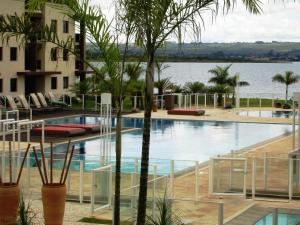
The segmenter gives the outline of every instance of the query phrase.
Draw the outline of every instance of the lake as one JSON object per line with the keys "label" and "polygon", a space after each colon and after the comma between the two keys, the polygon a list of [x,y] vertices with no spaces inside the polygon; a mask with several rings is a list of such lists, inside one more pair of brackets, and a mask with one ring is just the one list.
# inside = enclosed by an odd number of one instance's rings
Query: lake
{"label": "lake", "polygon": [[[246,87],[241,87],[240,91],[243,97],[249,94],[253,97],[256,96],[271,96],[272,94],[277,97],[284,97],[285,89],[285,85],[273,82],[272,83],[272,78],[275,74],[279,73],[283,73],[288,70],[294,71],[295,73],[300,75],[300,62],[295,62],[291,63],[232,63],[232,67],[230,69],[230,74],[240,73],[240,80],[248,81],[251,85]],[[208,63],[186,62],[166,62],[165,64],[169,66],[162,73],[162,78],[170,77],[171,81],[182,85],[186,82],[192,82],[199,81],[209,85],[208,81],[212,75],[207,71],[218,65],[221,66],[225,66],[231,63]],[[290,96],[295,91],[300,91],[300,82],[290,86],[289,90]]]}

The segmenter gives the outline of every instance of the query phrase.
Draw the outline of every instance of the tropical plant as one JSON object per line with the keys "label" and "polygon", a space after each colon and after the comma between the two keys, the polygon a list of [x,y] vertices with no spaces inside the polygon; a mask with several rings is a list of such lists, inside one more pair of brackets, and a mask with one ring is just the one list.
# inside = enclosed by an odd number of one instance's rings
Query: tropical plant
{"label": "tropical plant", "polygon": [[300,78],[300,76],[293,73],[295,72],[291,71],[286,71],[285,74],[277,74],[273,76],[272,80],[273,82],[277,82],[281,83],[285,85],[285,99],[286,103],[288,99],[288,89],[289,85],[290,85],[294,84],[298,82]]}
{"label": "tropical plant", "polygon": [[[165,79],[160,79],[160,80],[155,82],[154,85],[158,90],[158,94],[160,95],[164,94],[166,90],[171,89],[172,85],[172,81],[171,83],[170,78],[163,78]],[[161,94],[160,92],[161,89]]]}
{"label": "tropical plant", "polygon": [[182,225],[184,224],[179,217],[179,216],[172,213],[172,200],[166,198],[166,196],[163,197],[165,198],[159,199],[158,199],[156,203],[157,213],[155,216],[147,216],[146,221],[146,225]]}
{"label": "tropical plant", "polygon": [[171,87],[170,87],[172,91],[172,92],[176,93],[180,93],[184,91],[183,90],[182,86],[178,84],[172,83]]}
{"label": "tropical plant", "polygon": [[144,70],[141,65],[141,63],[127,63],[125,67],[124,71],[128,77],[128,79],[132,81],[136,81],[140,79],[140,77]]}
{"label": "tropical plant", "polygon": [[186,82],[184,85],[183,90],[188,93],[202,93],[206,92],[206,89],[205,84],[204,84],[200,82]]}
{"label": "tropical plant", "polygon": [[232,104],[234,104],[235,95],[236,91],[236,88],[237,86],[242,87],[251,85],[246,81],[238,81],[239,74],[236,74],[231,77],[230,77],[228,82],[230,87],[232,88]]}
{"label": "tropical plant", "polygon": [[[199,34],[203,21],[202,15],[209,10],[213,13],[219,10],[214,10],[220,3],[216,0],[209,0],[205,1],[195,0],[184,0],[180,1],[174,0],[120,0],[123,7],[125,17],[131,18],[135,29],[135,42],[143,48],[147,62],[145,81],[145,103],[144,120],[143,135],[140,178],[140,183],[138,204],[137,225],[145,225],[147,194],[150,139],[151,115],[153,100],[154,78],[154,67],[157,51],[173,34],[177,35],[180,44],[182,40],[182,31],[192,27],[193,33]],[[253,13],[260,13],[259,0],[250,0],[246,1],[242,0],[248,10]],[[235,0],[223,1],[223,5],[225,11],[233,7]]]}
{"label": "tropical plant", "polygon": [[37,215],[32,208],[30,203],[25,204],[27,203],[24,200],[23,196],[21,196],[20,201],[19,208],[18,219],[17,224],[20,225],[31,225],[38,224],[36,220]]}
{"label": "tropical plant", "polygon": [[[157,72],[157,82],[160,83],[161,81],[161,74],[163,71],[164,70],[170,67],[170,66],[161,61],[157,59],[155,61],[155,65]],[[156,88],[158,88],[158,94],[161,95],[163,94],[163,89],[159,88],[162,86]]]}
{"label": "tropical plant", "polygon": [[[81,31],[86,32],[86,36],[91,45],[101,53],[97,56],[104,64],[104,68],[99,68],[84,58],[81,58],[81,63],[85,63],[86,66],[90,67],[97,76],[94,80],[101,81],[100,87],[104,87],[106,83],[106,88],[110,88],[116,102],[116,117],[117,121],[116,128],[116,142],[115,149],[116,153],[115,180],[114,216],[114,221],[115,225],[120,225],[120,209],[121,157],[121,132],[122,128],[121,121],[122,115],[121,111],[123,102],[123,96],[125,84],[126,84],[124,75],[125,65],[125,61],[128,50],[128,43],[133,30],[131,21],[132,17],[128,16],[125,18],[119,19],[122,9],[116,10],[115,20],[117,21],[114,33],[111,29],[111,23],[107,21],[99,6],[91,6],[90,0],[50,0],[28,0],[28,8],[33,10],[39,8],[47,2],[66,4],[70,8],[65,11],[64,7],[57,6],[65,15],[80,23],[80,27]],[[74,46],[74,42],[72,38],[64,41],[60,40],[56,34],[46,29],[45,31],[46,35],[42,35],[42,40],[45,41],[50,42],[58,46],[59,48],[68,49],[71,54],[77,55]],[[118,43],[120,34],[124,37],[125,47],[122,55],[121,56]],[[116,2],[116,8],[122,7]],[[21,33],[16,31],[15,34],[19,35]]]}

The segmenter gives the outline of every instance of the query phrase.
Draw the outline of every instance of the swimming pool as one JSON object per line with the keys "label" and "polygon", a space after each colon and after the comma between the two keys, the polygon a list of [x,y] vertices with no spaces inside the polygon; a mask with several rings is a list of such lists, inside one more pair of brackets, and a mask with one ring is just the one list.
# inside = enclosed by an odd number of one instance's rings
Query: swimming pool
{"label": "swimming pool", "polygon": [[[291,131],[291,126],[283,124],[271,124],[249,123],[207,121],[188,121],[170,120],[152,119],[151,135],[150,158],[180,160],[197,160],[202,162],[207,160],[212,156],[228,153],[232,150],[240,149],[289,132]],[[132,128],[139,128],[132,131],[123,133],[122,138],[123,156],[126,157],[140,158],[141,154],[143,119],[133,118],[123,118],[123,127]],[[100,154],[100,142],[98,137],[93,139],[79,142],[76,143],[76,148],[81,150],[85,158],[96,156]],[[47,121],[48,124],[67,123],[87,123],[92,124],[98,122],[98,117],[84,116],[72,117]],[[115,137],[112,135],[111,144],[113,150],[115,146]],[[62,145],[57,147],[57,151],[62,151],[66,147]],[[112,124],[115,125],[115,119],[113,119]]]}
{"label": "swimming pool", "polygon": [[[289,214],[285,214],[282,213],[278,214],[278,225],[296,225],[300,223],[300,215]],[[272,225],[273,220],[273,216],[271,213],[260,220],[256,223],[253,225]]]}
{"label": "swimming pool", "polygon": [[[255,117],[272,118],[292,118],[293,116],[293,112],[291,111],[278,111],[265,110],[261,111],[242,111],[237,113],[237,115],[244,116]],[[296,114],[297,116],[297,113]]]}

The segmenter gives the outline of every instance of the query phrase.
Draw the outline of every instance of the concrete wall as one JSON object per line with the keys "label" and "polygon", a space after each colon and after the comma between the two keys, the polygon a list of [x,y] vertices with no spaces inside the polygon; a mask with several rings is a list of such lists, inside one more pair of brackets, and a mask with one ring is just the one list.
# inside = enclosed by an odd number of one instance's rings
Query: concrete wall
{"label": "concrete wall", "polygon": [[[62,73],[58,75],[47,76],[45,80],[45,92],[52,91],[53,93],[62,94],[69,91],[63,88],[63,77],[69,77],[69,85],[75,82],[75,56],[69,53],[69,57],[68,61],[63,61],[63,50],[58,48],[58,57],[57,61],[51,61],[51,49],[57,47],[57,46],[51,43],[46,43],[44,47],[44,61],[45,63],[41,66],[47,71],[61,71]],[[51,20],[57,20],[57,32],[59,40],[67,41],[69,37],[75,38],[75,23],[70,18],[65,15],[63,10],[67,10],[67,7],[63,7],[57,8],[57,5],[49,3],[47,3],[43,10],[43,22],[49,26],[51,25]],[[51,77],[57,76],[57,90],[51,90]],[[69,21],[69,33],[63,33],[63,21]]]}
{"label": "concrete wall", "polygon": [[[0,41],[0,47],[3,47],[3,58],[0,62],[0,79],[3,79],[3,91],[1,94],[9,94],[15,96],[20,93],[24,93],[24,77],[17,76],[17,72],[24,70],[25,61],[24,48],[20,47],[15,38],[11,38],[8,43]],[[25,12],[25,4],[24,0],[1,0],[0,15],[12,15],[16,14],[21,15]],[[17,52],[18,52],[17,57],[17,61],[10,61],[10,47],[18,47]],[[10,92],[10,78],[18,78],[17,88],[17,92]]]}
{"label": "concrete wall", "polygon": [[[75,82],[75,56],[70,54],[68,61],[63,61],[63,53],[62,49],[58,49],[58,60],[53,62],[50,56],[51,48],[56,47],[56,45],[49,43],[43,43],[37,55],[41,62],[41,71],[61,71],[61,74],[57,75],[49,75],[37,77],[37,83],[36,87],[38,91],[45,93],[51,91],[54,93],[61,94],[66,93],[69,91],[63,88],[63,77],[69,77],[69,87]],[[0,47],[3,47],[3,59],[0,63],[0,79],[3,79],[3,91],[0,95],[12,95],[14,96],[25,93],[25,76],[17,76],[17,72],[25,71],[25,50],[13,37],[9,42],[3,44],[0,40]],[[75,37],[75,23],[60,10],[66,10],[66,7],[59,5],[59,7],[56,5],[48,2],[42,10],[42,22],[50,26],[52,19],[57,20],[57,30],[59,39],[66,41],[69,36]],[[0,0],[0,15],[14,15],[16,12],[19,16],[25,13],[25,0]],[[10,47],[18,47],[18,52],[17,61],[10,61]],[[10,92],[10,78],[18,78],[18,83],[17,92]],[[51,76],[57,76],[57,90],[51,90]],[[63,21],[69,21],[69,33],[63,33]]]}

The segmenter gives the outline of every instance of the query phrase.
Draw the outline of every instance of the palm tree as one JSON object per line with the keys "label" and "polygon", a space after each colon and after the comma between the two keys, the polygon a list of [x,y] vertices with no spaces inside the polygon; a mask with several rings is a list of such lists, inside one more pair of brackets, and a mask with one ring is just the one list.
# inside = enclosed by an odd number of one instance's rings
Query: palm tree
{"label": "palm tree", "polygon": [[[150,134],[154,86],[154,66],[158,49],[162,47],[172,34],[177,36],[181,44],[182,38],[182,30],[190,27],[192,31],[198,34],[201,30],[202,22],[201,24],[203,14],[209,10],[213,13],[219,11],[214,9],[219,5],[219,0],[209,0],[205,1],[195,0],[185,0],[181,1],[173,0],[120,0],[122,4],[122,10],[124,10],[125,18],[128,17],[132,18],[135,29],[135,43],[142,47],[147,61],[145,81],[145,104],[142,149],[141,162],[140,183],[138,204],[137,221],[137,225],[145,225],[148,185],[149,156],[150,142]],[[248,0],[242,2],[251,13],[260,13],[260,0]],[[225,12],[234,6],[235,0],[222,1]]]}
{"label": "palm tree", "polygon": [[218,93],[218,105],[222,105],[222,94],[228,93],[229,89],[227,87],[230,82],[229,71],[229,70],[232,65],[231,63],[230,65],[224,66],[226,67],[217,66],[213,69],[210,69],[208,72],[213,74],[214,75],[209,81],[210,83],[214,83],[219,88],[215,89],[219,91],[215,93]]}
{"label": "palm tree", "polygon": [[204,84],[200,82],[186,82],[183,88],[185,92],[192,93],[204,93],[206,90],[205,84]]}
{"label": "palm tree", "polygon": [[158,94],[160,95],[164,94],[164,93],[167,89],[171,89],[172,85],[172,81],[171,83],[170,78],[163,78],[165,79],[160,79],[160,80],[155,82],[154,85],[158,90]]}
{"label": "palm tree", "polygon": [[234,102],[236,90],[237,85],[238,86],[240,87],[247,86],[251,85],[246,81],[239,81],[238,83],[238,78],[239,74],[237,74],[233,75],[233,76],[229,78],[229,86],[231,86],[232,90],[232,105]]}
{"label": "palm tree", "polygon": [[292,71],[286,71],[285,74],[277,74],[273,76],[272,81],[274,82],[278,82],[284,84],[285,84],[286,88],[285,95],[285,100],[287,103],[288,95],[288,89],[289,85],[294,84],[298,82],[300,78],[300,76],[293,73],[295,72]]}
{"label": "palm tree", "polygon": [[[162,71],[170,67],[169,65],[165,65],[165,63],[157,59],[155,61],[155,65],[157,72],[157,80],[159,83],[161,79],[161,75]],[[162,92],[159,88],[158,91],[159,95],[162,95]]]}

